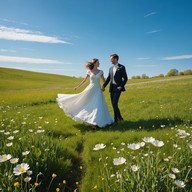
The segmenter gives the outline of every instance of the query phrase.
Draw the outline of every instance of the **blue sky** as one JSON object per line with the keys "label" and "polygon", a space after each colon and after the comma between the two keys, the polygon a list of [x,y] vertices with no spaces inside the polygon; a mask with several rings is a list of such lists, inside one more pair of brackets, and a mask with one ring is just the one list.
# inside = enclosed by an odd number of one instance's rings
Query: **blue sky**
{"label": "blue sky", "polygon": [[109,58],[110,54],[116,53],[120,56],[119,63],[126,66],[128,77],[130,78],[134,75],[140,75],[145,74],[151,77],[162,73],[166,74],[170,69],[175,68],[181,71],[192,68],[192,0],[90,0],[0,0],[0,67],[5,67],[22,69],[26,70],[80,77],[86,75],[85,62],[97,57],[100,61],[100,67],[104,72],[107,77],[108,70],[111,65]]}

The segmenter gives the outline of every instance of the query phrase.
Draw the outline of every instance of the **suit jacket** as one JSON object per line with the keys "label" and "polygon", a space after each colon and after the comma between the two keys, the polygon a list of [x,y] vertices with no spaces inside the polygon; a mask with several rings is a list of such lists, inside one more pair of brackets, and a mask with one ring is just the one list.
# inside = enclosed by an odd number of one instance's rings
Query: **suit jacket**
{"label": "suit jacket", "polygon": [[[118,87],[121,87],[121,91],[125,91],[125,87],[124,87],[128,79],[125,67],[123,65],[119,64],[118,64],[114,78],[115,81]],[[110,81],[110,85],[109,90],[111,93],[112,89],[113,73],[113,67],[114,66],[110,67],[108,76],[104,83],[102,87],[105,88],[108,84]]]}

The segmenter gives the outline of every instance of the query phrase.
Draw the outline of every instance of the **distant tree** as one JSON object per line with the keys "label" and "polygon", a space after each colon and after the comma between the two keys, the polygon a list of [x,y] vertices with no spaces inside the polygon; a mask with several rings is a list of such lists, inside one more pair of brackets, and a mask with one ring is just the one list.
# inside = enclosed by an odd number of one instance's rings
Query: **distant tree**
{"label": "distant tree", "polygon": [[140,79],[142,78],[138,75],[137,74],[136,79]]}
{"label": "distant tree", "polygon": [[144,79],[150,78],[145,74],[142,74],[141,78]]}
{"label": "distant tree", "polygon": [[164,77],[164,74],[159,74],[158,77]]}
{"label": "distant tree", "polygon": [[184,71],[184,75],[192,75],[192,70],[190,69]]}
{"label": "distant tree", "polygon": [[176,69],[171,69],[167,74],[167,76],[177,76],[178,74],[178,70]]}
{"label": "distant tree", "polygon": [[132,79],[136,79],[136,77],[134,76],[132,76]]}
{"label": "distant tree", "polygon": [[179,74],[177,75],[183,76],[184,74],[184,72],[179,72]]}

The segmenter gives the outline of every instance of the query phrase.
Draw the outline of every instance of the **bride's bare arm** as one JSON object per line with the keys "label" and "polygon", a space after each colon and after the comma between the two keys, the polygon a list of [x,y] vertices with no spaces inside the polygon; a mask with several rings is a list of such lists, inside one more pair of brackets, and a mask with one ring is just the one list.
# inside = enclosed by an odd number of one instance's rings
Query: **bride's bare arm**
{"label": "bride's bare arm", "polygon": [[105,80],[104,75],[102,73],[101,78],[104,84]]}
{"label": "bride's bare arm", "polygon": [[[101,78],[104,84],[105,80],[104,75],[102,73]],[[105,88],[100,89],[103,91],[105,91]]]}
{"label": "bride's bare arm", "polygon": [[82,86],[84,83],[85,85],[85,82],[89,79],[89,75],[87,73],[87,75],[79,85],[74,88],[76,90]]}

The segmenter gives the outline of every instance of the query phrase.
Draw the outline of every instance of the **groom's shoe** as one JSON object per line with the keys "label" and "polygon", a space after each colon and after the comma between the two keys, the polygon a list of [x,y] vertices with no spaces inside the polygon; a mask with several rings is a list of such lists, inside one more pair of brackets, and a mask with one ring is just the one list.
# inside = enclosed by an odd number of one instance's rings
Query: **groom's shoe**
{"label": "groom's shoe", "polygon": [[122,118],[118,118],[118,122],[123,122],[125,120]]}
{"label": "groom's shoe", "polygon": [[97,128],[97,126],[95,125],[93,125],[91,126],[92,130],[96,130]]}

